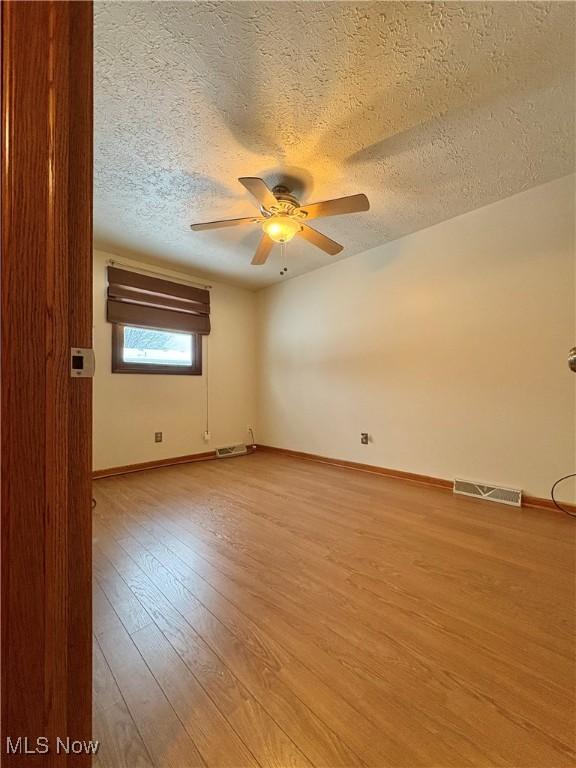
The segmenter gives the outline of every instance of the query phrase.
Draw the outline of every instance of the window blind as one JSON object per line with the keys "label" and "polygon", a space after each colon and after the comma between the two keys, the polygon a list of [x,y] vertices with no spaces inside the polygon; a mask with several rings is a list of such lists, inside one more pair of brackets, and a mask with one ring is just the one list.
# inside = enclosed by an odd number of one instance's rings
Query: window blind
{"label": "window blind", "polygon": [[198,288],[113,267],[108,267],[107,320],[111,323],[201,334],[206,335],[210,333],[210,294],[208,290]]}

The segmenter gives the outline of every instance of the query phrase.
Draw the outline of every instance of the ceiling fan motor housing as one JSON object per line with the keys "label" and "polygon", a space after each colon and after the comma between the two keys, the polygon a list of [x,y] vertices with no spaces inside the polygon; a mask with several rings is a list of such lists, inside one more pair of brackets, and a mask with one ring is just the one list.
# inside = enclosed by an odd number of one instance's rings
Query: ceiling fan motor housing
{"label": "ceiling fan motor housing", "polygon": [[300,204],[297,198],[291,194],[288,188],[283,185],[276,185],[272,191],[279,205],[273,205],[267,208],[262,205],[260,209],[263,215],[267,217],[280,214],[281,215],[297,216],[300,218],[305,218],[305,212],[299,210]]}

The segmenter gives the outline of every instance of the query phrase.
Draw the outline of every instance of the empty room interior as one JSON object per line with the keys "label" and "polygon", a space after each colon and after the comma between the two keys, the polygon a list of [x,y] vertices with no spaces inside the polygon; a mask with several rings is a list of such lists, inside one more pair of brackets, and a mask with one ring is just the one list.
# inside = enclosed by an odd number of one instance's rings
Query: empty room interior
{"label": "empty room interior", "polygon": [[566,768],[575,764],[576,329],[575,324],[575,3],[558,2],[223,2],[98,2],[94,4],[93,501],[93,727],[98,768]]}

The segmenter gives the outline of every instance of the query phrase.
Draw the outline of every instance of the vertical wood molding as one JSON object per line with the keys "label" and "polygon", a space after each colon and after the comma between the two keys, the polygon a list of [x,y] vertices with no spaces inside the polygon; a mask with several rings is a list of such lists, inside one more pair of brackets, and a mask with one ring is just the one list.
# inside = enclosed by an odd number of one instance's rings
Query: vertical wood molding
{"label": "vertical wood molding", "polygon": [[0,542],[1,546],[1,765],[90,765],[87,757],[66,758],[52,750],[46,755],[6,755],[6,737],[28,736],[32,747],[37,737],[83,739],[90,739],[91,721],[91,494],[91,380],[69,377],[69,347],[91,346],[92,69],[92,3],[8,0],[2,4],[2,285],[1,308],[2,342],[1,400],[2,417]]}
{"label": "vertical wood molding", "polygon": [[[78,379],[69,387],[69,448],[72,466],[68,469],[69,509],[75,512],[68,517],[68,536],[70,541],[68,590],[69,608],[68,643],[68,691],[75,690],[87,703],[79,708],[74,696],[68,699],[68,728],[71,733],[91,734],[92,723],[92,478],[92,379]],[[93,321],[92,315],[93,277],[92,263],[93,241],[92,227],[93,189],[93,21],[92,2],[76,2],[70,4],[69,10],[71,29],[69,57],[75,74],[70,78],[70,117],[69,152],[75,161],[69,167],[68,232],[72,264],[77,260],[83,267],[68,269],[69,309],[68,319],[70,344],[82,347],[92,347]]]}

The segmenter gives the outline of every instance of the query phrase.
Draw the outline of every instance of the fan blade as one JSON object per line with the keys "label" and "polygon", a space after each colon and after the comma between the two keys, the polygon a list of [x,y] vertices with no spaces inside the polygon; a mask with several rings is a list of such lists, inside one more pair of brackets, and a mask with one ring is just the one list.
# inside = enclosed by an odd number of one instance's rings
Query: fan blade
{"label": "fan blade", "polygon": [[302,229],[298,234],[305,239],[317,247],[332,255],[336,255],[343,250],[343,246],[335,241],[314,229],[306,225],[302,225]]}
{"label": "fan blade", "polygon": [[306,211],[308,219],[351,213],[369,210],[370,205],[367,197],[363,193],[354,195],[301,206],[299,210]]}
{"label": "fan blade", "polygon": [[238,179],[238,180],[267,210],[278,204],[278,201],[266,184],[262,179],[255,177],[243,177]]}
{"label": "fan blade", "polygon": [[255,254],[251,262],[252,265],[262,265],[266,262],[274,243],[268,235],[264,233],[260,241]]}
{"label": "fan blade", "polygon": [[249,223],[255,223],[263,220],[263,217],[247,217],[241,218],[224,220],[202,223],[194,224],[190,225],[191,229],[195,231],[199,231],[234,226]]}

